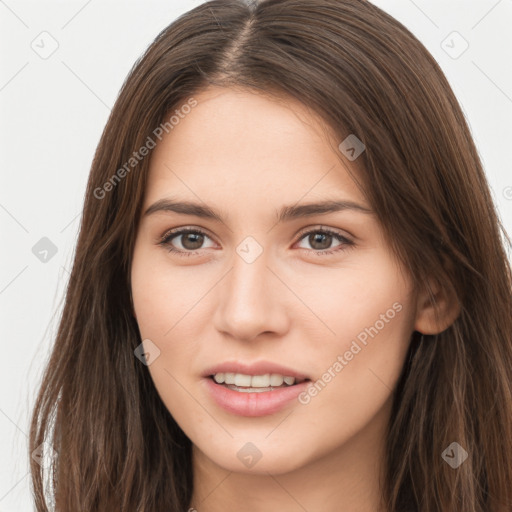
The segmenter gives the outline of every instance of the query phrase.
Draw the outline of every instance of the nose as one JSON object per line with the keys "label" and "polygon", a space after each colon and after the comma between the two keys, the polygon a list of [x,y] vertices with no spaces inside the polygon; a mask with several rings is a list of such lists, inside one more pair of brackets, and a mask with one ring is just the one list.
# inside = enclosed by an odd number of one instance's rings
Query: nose
{"label": "nose", "polygon": [[218,297],[219,301],[215,311],[214,324],[218,331],[240,341],[251,341],[259,337],[263,334],[278,337],[283,335],[289,327],[289,318],[285,304],[286,296],[286,287],[269,267],[265,251],[255,261],[249,263],[235,253],[233,260],[233,266],[223,280]]}

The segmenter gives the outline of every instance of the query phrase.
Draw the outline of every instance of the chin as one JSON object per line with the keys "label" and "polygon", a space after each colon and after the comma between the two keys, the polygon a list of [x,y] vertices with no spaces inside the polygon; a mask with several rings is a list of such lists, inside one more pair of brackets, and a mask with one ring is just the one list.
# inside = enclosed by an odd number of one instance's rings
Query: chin
{"label": "chin", "polygon": [[251,442],[249,436],[245,436],[243,441],[232,441],[219,450],[219,444],[214,451],[210,449],[204,450],[198,447],[211,462],[227,471],[244,474],[265,475],[269,473],[274,475],[290,473],[306,465],[314,459],[314,453],[305,453],[304,447],[308,440],[303,440],[296,446],[279,444],[275,445],[264,440]]}

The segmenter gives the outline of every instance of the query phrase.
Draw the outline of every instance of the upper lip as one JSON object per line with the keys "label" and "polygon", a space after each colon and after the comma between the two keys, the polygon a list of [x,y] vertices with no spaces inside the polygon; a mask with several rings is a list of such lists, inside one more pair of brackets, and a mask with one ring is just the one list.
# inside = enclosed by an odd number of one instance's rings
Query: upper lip
{"label": "upper lip", "polygon": [[231,362],[227,361],[216,365],[209,368],[202,373],[202,377],[209,377],[219,373],[236,373],[254,376],[256,375],[275,374],[279,374],[283,376],[295,377],[298,380],[304,380],[308,379],[307,375],[295,370],[272,362],[264,361],[252,362],[254,363]]}

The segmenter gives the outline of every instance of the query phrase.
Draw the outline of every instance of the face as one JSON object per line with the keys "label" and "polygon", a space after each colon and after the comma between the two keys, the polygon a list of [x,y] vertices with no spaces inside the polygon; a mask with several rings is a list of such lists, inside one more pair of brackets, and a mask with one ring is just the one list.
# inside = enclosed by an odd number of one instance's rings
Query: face
{"label": "face", "polygon": [[[210,88],[194,96],[197,103],[162,139],[152,153],[149,177],[135,245],[131,273],[134,310],[146,351],[150,354],[148,369],[163,402],[203,458],[229,471],[278,474],[291,471],[342,449],[389,411],[392,390],[398,380],[416,319],[416,302],[407,276],[390,250],[373,209],[351,178],[336,148],[341,141],[331,140],[320,119],[294,100],[268,97],[244,90]],[[327,202],[338,207],[306,207]]]}

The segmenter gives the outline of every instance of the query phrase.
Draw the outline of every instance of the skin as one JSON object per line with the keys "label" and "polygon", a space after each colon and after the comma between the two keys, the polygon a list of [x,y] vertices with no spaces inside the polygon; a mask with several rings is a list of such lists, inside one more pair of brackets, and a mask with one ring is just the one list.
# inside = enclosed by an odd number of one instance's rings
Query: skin
{"label": "skin", "polygon": [[[207,204],[226,215],[224,222],[165,211],[140,216],[131,272],[133,304],[142,339],[150,339],[161,352],[148,369],[164,404],[193,443],[194,493],[190,506],[201,512],[236,510],[330,511],[373,512],[379,509],[385,429],[390,415],[392,392],[398,380],[413,330],[428,333],[442,331],[451,321],[447,314],[435,322],[425,296],[414,292],[408,276],[391,251],[375,214],[349,210],[297,219],[276,224],[276,211],[285,205],[335,199],[350,200],[372,210],[340,158],[337,139],[314,113],[293,99],[273,97],[241,89],[209,88],[194,96],[198,103],[153,149],[143,211],[160,199],[170,197]],[[276,413],[260,417],[243,417],[226,411],[214,403],[205,388],[201,373],[211,365],[227,361],[273,361],[304,373],[315,383],[343,355],[366,327],[372,326],[397,302],[402,308],[306,405],[295,400]],[[181,257],[158,243],[171,228],[201,228],[208,233],[199,249],[193,249],[194,238],[177,235],[171,243],[176,249],[196,254]],[[325,246],[304,234],[325,226],[354,242],[348,246],[333,238],[327,249],[340,249],[332,254],[317,255]],[[264,251],[250,265],[236,253],[237,246],[251,235]],[[243,465],[236,454],[248,441],[254,444],[263,456],[251,469]],[[442,306],[442,291],[435,290]]]}

